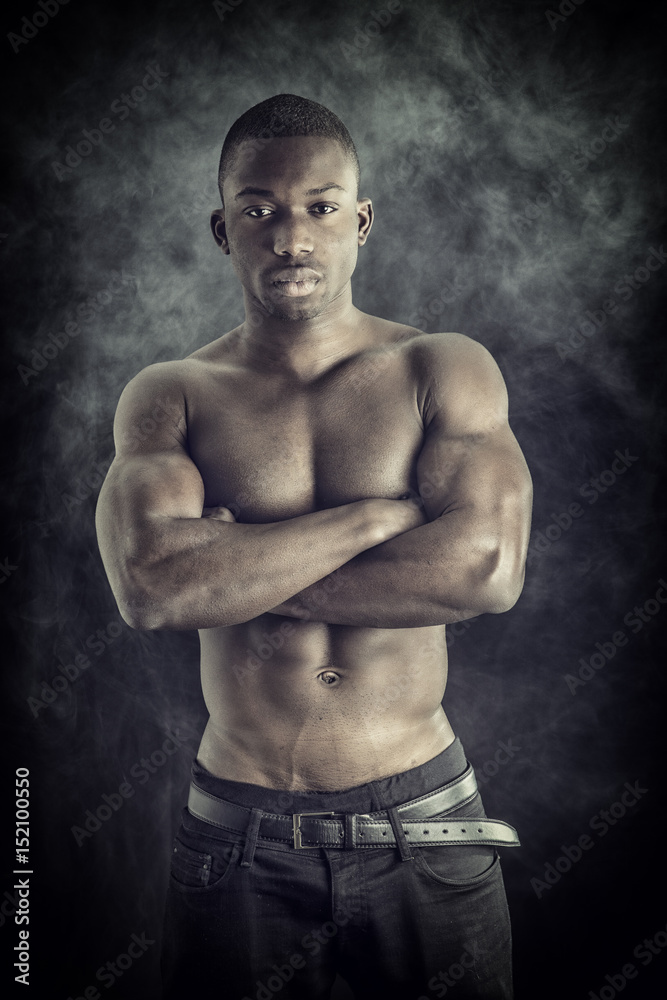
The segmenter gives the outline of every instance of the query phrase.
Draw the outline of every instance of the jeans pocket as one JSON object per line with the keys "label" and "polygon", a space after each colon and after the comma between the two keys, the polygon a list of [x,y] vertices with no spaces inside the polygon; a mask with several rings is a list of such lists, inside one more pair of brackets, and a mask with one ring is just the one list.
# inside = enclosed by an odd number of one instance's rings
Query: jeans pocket
{"label": "jeans pocket", "polygon": [[477,886],[493,876],[499,869],[500,861],[498,853],[493,846],[478,845],[422,846],[414,848],[416,860],[422,872],[431,879],[439,883],[461,888]]}
{"label": "jeans pocket", "polygon": [[179,888],[191,891],[209,891],[219,887],[227,878],[238,858],[239,850],[238,844],[219,842],[210,848],[212,854],[190,847],[177,836],[174,841],[171,859],[171,882]]}
{"label": "jeans pocket", "polygon": [[[499,868],[499,856],[493,845],[471,844],[461,845],[445,845],[421,846],[415,849],[422,871],[432,879],[440,883],[458,887],[476,886],[492,876]],[[439,815],[428,822],[441,824],[446,829],[460,821],[486,817],[479,791],[471,800],[460,806]]]}

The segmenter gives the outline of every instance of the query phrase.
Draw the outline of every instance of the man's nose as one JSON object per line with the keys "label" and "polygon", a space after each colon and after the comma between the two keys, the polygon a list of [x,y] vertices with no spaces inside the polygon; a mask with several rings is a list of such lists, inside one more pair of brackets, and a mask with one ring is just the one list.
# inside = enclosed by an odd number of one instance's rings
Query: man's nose
{"label": "man's nose", "polygon": [[274,252],[279,255],[292,256],[313,252],[313,240],[306,223],[295,218],[289,218],[279,222],[274,231]]}

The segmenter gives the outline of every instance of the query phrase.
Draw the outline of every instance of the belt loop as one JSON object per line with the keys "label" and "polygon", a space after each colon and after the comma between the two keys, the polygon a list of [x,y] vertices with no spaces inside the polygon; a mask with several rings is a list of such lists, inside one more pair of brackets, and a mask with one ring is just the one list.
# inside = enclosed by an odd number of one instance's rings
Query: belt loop
{"label": "belt loop", "polygon": [[356,848],[357,826],[357,818],[356,814],[345,814],[344,819],[345,834],[344,837],[344,848],[349,850]]}
{"label": "belt loop", "polygon": [[242,859],[240,865],[243,867],[251,867],[254,857],[260,823],[264,812],[258,808],[252,808],[246,832],[245,844]]}
{"label": "belt loop", "polygon": [[400,852],[401,861],[410,861],[414,860],[399,816],[397,807],[387,808],[387,813],[390,821],[396,842]]}

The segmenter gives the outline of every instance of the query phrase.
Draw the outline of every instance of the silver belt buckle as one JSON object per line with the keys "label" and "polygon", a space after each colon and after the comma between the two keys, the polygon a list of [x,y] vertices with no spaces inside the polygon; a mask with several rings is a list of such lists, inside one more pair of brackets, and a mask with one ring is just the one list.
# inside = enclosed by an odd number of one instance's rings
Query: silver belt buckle
{"label": "silver belt buckle", "polygon": [[314,816],[329,817],[336,814],[333,812],[304,812],[292,815],[293,827],[293,840],[295,849],[318,849],[318,845],[302,845],[300,821],[303,816]]}

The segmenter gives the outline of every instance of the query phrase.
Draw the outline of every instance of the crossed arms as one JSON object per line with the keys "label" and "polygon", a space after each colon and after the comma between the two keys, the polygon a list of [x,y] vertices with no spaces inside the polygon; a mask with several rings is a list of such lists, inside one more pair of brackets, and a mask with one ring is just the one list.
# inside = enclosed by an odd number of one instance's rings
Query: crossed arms
{"label": "crossed arms", "polygon": [[[171,364],[153,366],[132,380],[121,397],[115,421],[116,455],[100,495],[97,512],[98,541],[109,580],[124,620],[140,629],[198,629],[240,624],[269,611],[297,618],[312,618],[313,597],[322,581],[342,567],[343,586],[331,587],[324,602],[318,602],[317,620],[334,624],[390,628],[415,627],[449,623],[487,612],[499,613],[512,607],[521,592],[530,524],[531,482],[525,461],[507,421],[507,398],[503,380],[492,358],[480,344],[458,335],[429,335],[419,349],[428,379],[424,410],[425,437],[417,464],[418,504],[408,500],[371,498],[267,524],[236,523],[223,509],[211,517],[203,516],[204,483],[186,448],[185,403]],[[142,445],[130,431],[148,418],[158,396],[166,416]]]}

